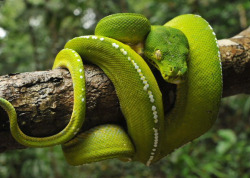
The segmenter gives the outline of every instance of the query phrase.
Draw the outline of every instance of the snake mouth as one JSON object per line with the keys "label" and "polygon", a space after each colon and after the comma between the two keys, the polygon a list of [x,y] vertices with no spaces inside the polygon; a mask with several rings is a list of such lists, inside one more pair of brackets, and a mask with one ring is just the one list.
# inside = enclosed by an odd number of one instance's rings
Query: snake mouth
{"label": "snake mouth", "polygon": [[185,81],[185,77],[183,76],[176,75],[174,76],[170,76],[163,73],[162,72],[162,76],[165,81],[169,83],[176,84],[177,85],[184,82]]}
{"label": "snake mouth", "polygon": [[178,84],[182,83],[186,80],[187,68],[183,67],[183,68],[174,67],[170,66],[166,68],[164,69],[166,70],[160,70],[161,72],[161,74],[164,80],[169,83],[175,84],[179,85]]}

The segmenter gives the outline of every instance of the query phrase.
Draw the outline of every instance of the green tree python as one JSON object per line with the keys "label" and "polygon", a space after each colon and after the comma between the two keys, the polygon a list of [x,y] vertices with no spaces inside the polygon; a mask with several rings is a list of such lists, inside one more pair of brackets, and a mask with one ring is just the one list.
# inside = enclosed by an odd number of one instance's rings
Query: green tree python
{"label": "green tree python", "polygon": [[[25,135],[17,125],[17,115],[14,108],[10,102],[0,97],[0,105],[8,114],[10,121],[10,129],[13,136],[18,142],[29,147],[43,147],[61,144],[67,162],[72,165],[77,165],[114,158],[118,158],[124,161],[139,161],[149,166],[167,155],[179,147],[205,133],[213,125],[218,113],[222,89],[222,75],[219,49],[216,37],[211,26],[201,16],[189,14],[178,16],[162,26],[151,26],[148,20],[140,14],[125,13],[111,15],[104,18],[97,25],[95,35],[77,37],[67,42],[64,49],[58,53],[53,68],[67,68],[71,73],[74,91],[74,106],[71,119],[66,127],[60,132],[52,136],[40,138]],[[112,124],[99,125],[85,132],[77,134],[84,122],[85,114],[85,78],[82,60],[88,61],[100,67],[113,83],[120,103],[121,110],[126,120],[127,128]],[[162,96],[156,80],[147,63],[151,63],[161,72],[163,79],[167,82],[177,84],[177,96],[174,108],[164,116]],[[142,50],[145,61],[139,54]]]}

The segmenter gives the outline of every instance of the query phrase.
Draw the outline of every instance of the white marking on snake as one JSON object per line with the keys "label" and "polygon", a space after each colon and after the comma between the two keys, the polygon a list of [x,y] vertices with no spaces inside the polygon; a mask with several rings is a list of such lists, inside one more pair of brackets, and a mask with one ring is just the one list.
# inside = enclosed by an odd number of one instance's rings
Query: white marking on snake
{"label": "white marking on snake", "polygon": [[[145,75],[144,77],[142,73],[141,72],[141,71],[137,65],[134,61],[133,59],[132,61],[130,57],[128,57],[128,60],[131,61],[133,65],[134,65],[138,72],[141,77],[141,81],[142,80],[144,81],[145,79]],[[157,147],[158,143],[158,132],[157,128],[156,131],[154,127],[153,129],[154,129],[155,136],[154,145],[152,146]],[[154,156],[150,156],[148,162],[147,160],[147,165],[150,165],[152,160],[154,159]],[[149,93],[147,94],[152,95],[150,98],[151,98],[150,101],[153,102],[154,102],[154,101],[153,97],[152,92],[150,91],[147,92]],[[149,88],[149,84],[148,83],[144,86],[144,90],[147,90]],[[119,45],[115,44],[117,43],[112,43],[112,46],[116,48],[119,48]],[[157,150],[154,148],[153,147],[151,154],[152,155],[156,154],[154,152]],[[152,110],[156,110],[156,108],[153,104],[152,109]],[[159,120],[155,120],[155,123],[159,122],[157,121]],[[121,50],[122,53],[125,53],[123,52],[125,51]],[[128,53],[124,54],[125,55]],[[144,83],[145,85],[145,82]]]}
{"label": "white marking on snake", "polygon": [[[152,91],[148,90],[149,86],[145,77],[141,71],[141,70],[137,64],[136,64],[134,60],[132,60],[130,56],[127,57],[128,61],[130,61],[132,63],[139,74],[140,78],[142,81],[144,85],[143,89],[148,92],[150,101],[152,103],[154,103],[154,97],[152,93]],[[154,128],[153,127],[154,135],[154,142],[152,150],[150,154],[152,154],[151,155],[148,160],[146,164],[148,167],[151,163],[151,162],[154,158],[154,157],[156,150],[155,148],[158,147],[158,139],[159,141],[158,134],[158,129]],[[155,105],[152,105],[152,111],[153,115],[154,123],[158,123],[158,116],[157,109]],[[127,55],[127,51],[125,51],[122,47],[120,50],[123,55]],[[115,43],[112,43],[112,46],[116,48],[119,48],[119,45]]]}

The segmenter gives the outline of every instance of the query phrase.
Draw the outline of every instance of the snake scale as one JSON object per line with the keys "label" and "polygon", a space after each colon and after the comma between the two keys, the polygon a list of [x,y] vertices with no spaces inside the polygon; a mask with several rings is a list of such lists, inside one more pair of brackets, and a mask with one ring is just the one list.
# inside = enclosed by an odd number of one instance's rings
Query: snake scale
{"label": "snake scale", "polygon": [[[212,125],[217,117],[221,98],[222,86],[222,73],[218,43],[212,28],[207,21],[197,15],[188,14],[178,16],[162,26],[151,26],[150,22],[143,15],[131,13],[121,13],[105,17],[97,24],[95,35],[81,36],[68,41],[64,49],[59,52],[55,60],[53,68],[67,68],[70,72],[72,77],[74,94],[74,107],[70,122],[62,131],[52,136],[40,138],[25,135],[19,128],[17,122],[17,115],[14,108],[10,102],[0,97],[0,105],[8,114],[10,121],[10,129],[13,136],[18,142],[29,147],[43,147],[61,144],[67,162],[72,165],[77,165],[114,158],[118,158],[124,161],[139,161],[149,166],[167,155],[179,147],[205,133]],[[120,103],[121,110],[126,120],[127,128],[112,124],[99,125],[83,133],[77,134],[84,122],[86,102],[85,93],[85,79],[82,59],[88,61],[100,67],[113,83]],[[159,70],[164,80],[177,85],[177,96],[174,108],[168,113],[164,115],[162,96],[156,80],[148,64],[149,63]]]}

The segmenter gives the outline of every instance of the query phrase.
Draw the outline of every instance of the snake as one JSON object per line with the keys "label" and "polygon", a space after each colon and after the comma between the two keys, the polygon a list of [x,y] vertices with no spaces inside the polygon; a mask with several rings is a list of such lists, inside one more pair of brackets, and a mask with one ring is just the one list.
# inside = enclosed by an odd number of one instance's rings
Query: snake
{"label": "snake", "polygon": [[[151,25],[148,19],[141,14],[129,13],[120,13],[105,17],[98,23],[94,35],[81,36],[72,39],[67,42],[63,50],[59,52],[55,60],[53,68],[67,68],[71,73],[74,91],[74,106],[71,118],[67,126],[57,134],[47,137],[31,137],[24,134],[17,125],[17,115],[12,103],[0,97],[0,105],[8,114],[10,122],[10,129],[13,136],[19,143],[31,147],[43,147],[61,144],[64,155],[68,163],[72,165],[79,165],[107,159],[118,158],[123,161],[138,161],[148,166],[156,162],[181,146],[200,136],[211,128],[217,117],[222,93],[222,72],[219,49],[215,33],[207,21],[198,15],[188,14],[178,16],[163,25]],[[127,127],[111,124],[100,125],[82,133],[77,134],[85,120],[85,112],[86,106],[83,61],[89,62],[100,67],[113,83],[119,100],[121,110],[126,121]],[[176,99],[174,107],[169,113],[164,114],[164,109],[162,95],[157,82],[150,67],[149,63],[159,70],[164,80],[177,85]]]}

